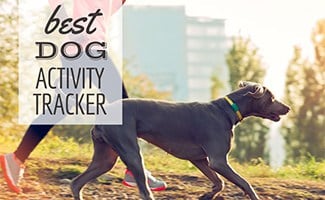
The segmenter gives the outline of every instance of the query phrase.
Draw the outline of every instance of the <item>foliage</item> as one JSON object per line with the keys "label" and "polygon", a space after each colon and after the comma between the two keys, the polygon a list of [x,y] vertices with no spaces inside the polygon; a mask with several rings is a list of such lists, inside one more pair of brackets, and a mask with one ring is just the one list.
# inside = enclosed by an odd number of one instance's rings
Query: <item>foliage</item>
{"label": "foliage", "polygon": [[259,54],[259,50],[253,43],[249,38],[244,38],[240,36],[232,38],[232,46],[226,56],[226,61],[229,69],[230,75],[229,79],[232,89],[237,89],[237,83],[241,80],[253,81],[258,82],[262,82],[266,72],[263,66],[262,60]]}
{"label": "foliage", "polygon": [[70,140],[68,139],[73,138],[76,142],[81,143],[87,143],[91,141],[90,133],[91,125],[55,125],[52,130],[53,134],[65,140]]}
{"label": "foliage", "polygon": [[162,91],[158,91],[155,87],[154,83],[144,74],[136,75],[131,74],[131,72],[126,68],[128,67],[124,67],[123,70],[123,80],[127,89],[129,97],[134,98],[145,98],[160,99],[167,100],[171,99],[171,94],[168,92]]}
{"label": "foliage", "polygon": [[[240,80],[245,80],[250,81],[257,82],[261,83],[265,75],[265,69],[262,62],[257,48],[253,44],[250,39],[243,38],[239,36],[232,39],[233,44],[226,56],[226,61],[229,68],[230,76],[230,81],[231,89],[233,90],[237,89],[237,85]],[[254,158],[262,158],[267,159],[266,148],[266,137],[269,129],[266,121],[261,119],[255,118],[250,118],[243,120],[245,121],[235,128],[235,136],[234,149],[231,154],[234,157],[239,161],[242,162],[248,161]]]}
{"label": "foliage", "polygon": [[291,165],[286,165],[280,168],[277,172],[277,176],[281,178],[288,178],[307,179],[325,180],[325,161],[321,161],[321,162],[316,161],[315,157],[310,156],[302,159],[298,162]]}
{"label": "foliage", "polygon": [[1,76],[0,81],[0,123],[1,121],[0,131],[2,134],[5,130],[10,129],[14,132],[17,132],[22,128],[15,125],[16,123],[15,119],[16,119],[18,111],[18,98],[17,94],[18,90],[18,28],[18,13],[17,1],[13,1],[3,0],[0,6],[0,42],[1,46],[0,51],[0,72]]}
{"label": "foliage", "polygon": [[307,60],[302,58],[301,51],[298,47],[294,47],[294,55],[288,67],[287,73],[285,97],[292,109],[286,121],[283,125],[284,137],[286,141],[287,155],[287,162],[294,162],[310,154],[320,160],[325,158],[325,139],[324,135],[325,125],[325,72],[325,20],[321,20],[317,25],[313,32],[312,36],[315,50],[315,60],[313,63]]}

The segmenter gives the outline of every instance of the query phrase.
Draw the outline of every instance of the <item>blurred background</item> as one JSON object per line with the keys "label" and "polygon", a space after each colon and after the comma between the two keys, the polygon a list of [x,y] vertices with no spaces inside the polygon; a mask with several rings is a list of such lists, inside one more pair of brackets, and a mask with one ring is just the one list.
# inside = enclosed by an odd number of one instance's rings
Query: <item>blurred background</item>
{"label": "blurred background", "polygon": [[[247,119],[235,129],[235,139],[231,157],[238,162],[263,162],[275,168],[305,161],[324,162],[325,152],[325,2],[321,0],[281,1],[249,0],[245,1],[235,0],[226,1],[214,0],[170,0],[162,1],[128,0],[119,14],[123,16],[122,32],[123,42],[123,78],[131,97],[163,99],[175,101],[199,101],[206,102],[223,96],[236,88],[239,80],[245,80],[263,83],[274,92],[276,97],[282,100],[292,108],[291,113],[278,123],[254,118]],[[21,138],[27,126],[17,125],[18,103],[18,1],[0,0],[0,114],[0,152],[12,151]],[[73,142],[81,145],[90,143],[89,126],[56,126],[49,137],[54,137],[58,140]],[[141,142],[144,150],[152,148],[148,144]]]}

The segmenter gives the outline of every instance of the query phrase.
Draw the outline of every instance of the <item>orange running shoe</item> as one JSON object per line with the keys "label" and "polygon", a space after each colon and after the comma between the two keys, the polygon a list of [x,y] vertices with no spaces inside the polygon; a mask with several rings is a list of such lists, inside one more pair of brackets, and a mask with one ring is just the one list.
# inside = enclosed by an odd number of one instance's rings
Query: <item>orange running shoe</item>
{"label": "orange running shoe", "polygon": [[16,157],[14,153],[10,153],[10,154],[1,155],[0,158],[0,163],[2,170],[3,174],[8,186],[13,192],[20,193],[21,191],[20,187],[18,186],[19,182],[23,177],[24,170],[24,166]]}

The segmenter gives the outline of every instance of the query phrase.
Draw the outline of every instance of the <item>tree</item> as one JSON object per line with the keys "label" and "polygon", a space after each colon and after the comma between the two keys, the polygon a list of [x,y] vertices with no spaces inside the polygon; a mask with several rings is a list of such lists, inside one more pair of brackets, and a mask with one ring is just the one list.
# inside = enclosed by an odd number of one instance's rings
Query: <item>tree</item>
{"label": "tree", "polygon": [[171,99],[171,94],[170,92],[162,91],[158,91],[155,86],[154,84],[145,74],[133,75],[131,73],[127,68],[128,67],[124,67],[123,70],[123,79],[126,86],[126,88],[130,97],[145,98],[159,99],[163,99],[166,100]]}
{"label": "tree", "polygon": [[[257,82],[261,83],[265,75],[265,68],[264,68],[257,48],[253,44],[249,38],[244,38],[240,36],[232,39],[233,44],[226,56],[226,61],[229,69],[230,77],[230,81],[231,89],[234,90],[238,88],[238,81],[243,80]],[[234,150],[230,154],[241,162],[249,161],[254,158],[263,158],[267,160],[268,156],[266,148],[266,137],[269,130],[267,123],[261,119],[255,118],[250,118],[245,120],[245,122],[239,126],[235,128],[235,137]]]}
{"label": "tree", "polygon": [[8,128],[12,134],[20,131],[22,127],[16,125],[16,121],[18,110],[18,12],[17,1],[1,0],[0,11],[0,45],[1,43],[0,52],[0,76],[1,74],[0,83],[0,120],[1,124],[0,129],[0,133],[8,133]]}
{"label": "tree", "polygon": [[312,39],[315,51],[315,61],[311,62],[302,58],[300,47],[294,47],[294,55],[287,69],[287,74],[285,98],[293,110],[290,112],[286,121],[283,125],[283,134],[286,141],[287,157],[288,162],[298,160],[309,155],[315,156],[318,159],[325,159],[325,139],[324,135],[325,125],[325,61],[325,20],[320,20],[316,26],[312,33]]}

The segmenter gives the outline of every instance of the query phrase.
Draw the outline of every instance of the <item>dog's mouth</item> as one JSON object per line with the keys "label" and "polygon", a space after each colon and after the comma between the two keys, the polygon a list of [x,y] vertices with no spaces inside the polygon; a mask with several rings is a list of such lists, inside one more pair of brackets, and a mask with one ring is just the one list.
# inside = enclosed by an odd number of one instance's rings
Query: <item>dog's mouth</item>
{"label": "dog's mouth", "polygon": [[271,120],[276,122],[280,120],[281,119],[280,115],[279,115],[275,113],[271,113],[269,116],[269,120],[270,118]]}
{"label": "dog's mouth", "polygon": [[276,122],[279,121],[281,119],[280,115],[276,113],[262,114],[261,113],[259,114],[255,115],[266,119],[268,119]]}
{"label": "dog's mouth", "polygon": [[290,108],[286,106],[283,106],[282,109],[274,109],[260,113],[259,115],[260,117],[268,119],[273,121],[276,122],[280,121],[281,117],[281,116],[285,115],[289,112]]}

